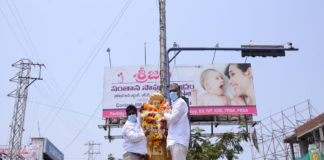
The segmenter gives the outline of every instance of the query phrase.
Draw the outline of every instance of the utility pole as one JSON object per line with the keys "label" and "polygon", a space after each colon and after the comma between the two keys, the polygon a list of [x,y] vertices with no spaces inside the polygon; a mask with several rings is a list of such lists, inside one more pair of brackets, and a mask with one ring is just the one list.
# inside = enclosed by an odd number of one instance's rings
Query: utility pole
{"label": "utility pole", "polygon": [[166,25],[165,0],[159,0],[159,4],[160,22],[160,88],[161,92],[164,97],[167,97],[167,75],[167,66],[168,56],[166,52]]}
{"label": "utility pole", "polygon": [[[15,67],[20,69],[20,70],[14,77],[9,80],[18,84],[17,89],[8,94],[9,97],[14,97],[15,99],[14,109],[11,126],[10,124],[11,130],[9,142],[9,152],[8,150],[9,156],[9,160],[15,160],[22,159],[21,155],[20,157],[22,139],[24,128],[24,123],[25,115],[28,93],[28,87],[37,80],[42,80],[41,75],[41,68],[44,67],[44,64],[34,64],[31,60],[27,59],[22,59],[12,64],[12,67]],[[31,74],[31,69],[32,65],[34,67],[39,67],[39,73],[37,77],[32,77]]]}
{"label": "utility pole", "polygon": [[[84,154],[88,154],[88,160],[94,160],[94,159],[93,155],[96,154],[100,154],[100,144],[98,143],[94,143],[93,141],[90,141],[84,145],[88,145],[89,147],[88,151]],[[98,145],[99,149],[98,147],[99,151],[95,152],[94,150],[94,146],[97,145]]]}

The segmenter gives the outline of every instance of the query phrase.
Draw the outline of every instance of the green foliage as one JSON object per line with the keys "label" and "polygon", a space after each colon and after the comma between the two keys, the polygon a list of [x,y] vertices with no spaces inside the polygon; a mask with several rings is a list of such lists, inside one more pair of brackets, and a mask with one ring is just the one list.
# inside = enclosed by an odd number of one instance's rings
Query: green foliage
{"label": "green foliage", "polygon": [[243,148],[240,143],[243,141],[248,141],[249,139],[249,134],[244,128],[244,124],[239,127],[240,131],[237,133],[229,132],[225,133],[218,137],[214,138],[211,136],[206,136],[202,135],[203,129],[198,128],[198,127],[191,130],[192,134],[192,146],[189,150],[187,156],[189,160],[215,160],[221,158],[225,158],[228,160],[238,159],[237,155],[243,152]]}
{"label": "green foliage", "polygon": [[109,155],[108,153],[108,160],[116,160],[116,158],[112,156],[114,155],[110,153]]}
{"label": "green foliage", "polygon": [[114,154],[109,153],[108,156],[108,160],[123,160],[119,158],[116,158],[112,155]]}

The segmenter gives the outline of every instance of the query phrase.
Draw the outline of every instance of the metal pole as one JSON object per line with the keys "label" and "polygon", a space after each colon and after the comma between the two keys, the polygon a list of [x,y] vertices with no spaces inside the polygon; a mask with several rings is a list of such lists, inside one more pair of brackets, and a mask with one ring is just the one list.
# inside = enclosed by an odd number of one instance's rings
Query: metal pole
{"label": "metal pole", "polygon": [[111,58],[110,51],[111,51],[109,47],[107,50],[109,57],[109,61],[110,67],[111,69]]}
{"label": "metal pole", "polygon": [[145,67],[146,65],[146,41],[144,44],[144,51],[145,63]]}
{"label": "metal pole", "polygon": [[[90,141],[84,145],[88,145],[89,146],[88,151],[84,154],[88,154],[88,160],[94,160],[94,154],[100,154],[100,145],[102,144],[96,143],[92,142],[94,141]],[[94,146],[98,145],[96,146],[98,146],[99,150],[97,151],[94,150]]]}
{"label": "metal pole", "polygon": [[309,111],[310,119],[312,119],[312,115],[311,108],[310,100],[308,98],[307,102]]}
{"label": "metal pole", "polygon": [[[28,93],[28,88],[34,81],[39,80],[43,80],[39,77],[31,77],[31,66],[37,66],[40,68],[45,65],[41,64],[35,64],[31,61],[28,59],[22,59],[11,65],[14,67],[21,69],[21,71],[17,73],[14,77],[10,79],[11,82],[15,82],[18,84],[17,89],[8,94],[9,97],[15,97],[14,112],[12,118],[12,122],[10,126],[11,130],[9,142],[9,148],[8,152],[9,154],[8,159],[11,160],[18,160],[23,158],[20,155],[21,149],[22,139],[24,128],[24,124],[27,101]],[[32,80],[31,82],[29,81]]]}
{"label": "metal pole", "polygon": [[39,137],[41,137],[40,131],[40,127],[39,122],[38,120],[38,127]]}
{"label": "metal pole", "polygon": [[159,4],[160,22],[160,83],[161,87],[160,87],[162,95],[165,97],[167,97],[167,91],[169,86],[167,86],[167,81],[168,71],[167,73],[168,68],[167,57],[168,57],[166,53],[166,25],[165,6],[165,0],[159,0]]}
{"label": "metal pole", "polygon": [[[216,50],[215,50],[213,55],[212,64],[214,64],[215,54],[216,56]],[[218,42],[215,46],[215,48],[218,48],[219,46]]]}
{"label": "metal pole", "polygon": [[295,155],[294,150],[293,143],[289,143],[291,150],[292,159],[295,160]]}
{"label": "metal pole", "polygon": [[[283,130],[282,131],[283,137],[286,137],[286,129],[284,115],[283,111],[282,110],[281,113],[283,124]],[[285,143],[284,145],[285,155],[286,160],[288,160],[289,156],[289,152],[287,147]]]}

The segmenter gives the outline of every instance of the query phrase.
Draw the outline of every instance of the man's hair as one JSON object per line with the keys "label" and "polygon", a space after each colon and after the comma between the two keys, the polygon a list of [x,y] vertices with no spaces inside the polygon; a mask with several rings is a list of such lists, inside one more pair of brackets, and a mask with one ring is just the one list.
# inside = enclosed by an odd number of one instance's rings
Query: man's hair
{"label": "man's hair", "polygon": [[169,86],[173,86],[173,85],[177,88],[180,93],[181,93],[181,91],[180,87],[177,83],[173,83]]}
{"label": "man's hair", "polygon": [[137,110],[135,106],[133,105],[128,105],[126,109],[126,113],[128,116],[128,113],[132,110],[136,112]]}

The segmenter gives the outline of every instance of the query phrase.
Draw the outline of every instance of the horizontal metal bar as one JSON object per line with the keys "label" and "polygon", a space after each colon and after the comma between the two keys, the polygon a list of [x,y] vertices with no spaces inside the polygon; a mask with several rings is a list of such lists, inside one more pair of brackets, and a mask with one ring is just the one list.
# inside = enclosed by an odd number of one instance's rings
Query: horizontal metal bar
{"label": "horizontal metal bar", "polygon": [[123,139],[122,135],[117,135],[113,136],[104,136],[105,139],[111,139],[109,140],[114,139]]}
{"label": "horizontal metal bar", "polygon": [[251,48],[225,48],[217,47],[219,48],[207,47],[178,47],[176,48],[170,48],[168,49],[168,53],[172,51],[218,51],[216,50],[223,51],[238,51],[249,50],[253,51],[264,50],[283,51],[297,51],[300,49],[296,48]]}

